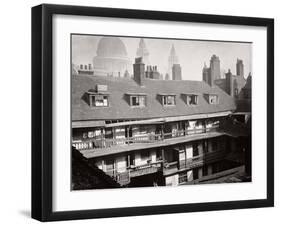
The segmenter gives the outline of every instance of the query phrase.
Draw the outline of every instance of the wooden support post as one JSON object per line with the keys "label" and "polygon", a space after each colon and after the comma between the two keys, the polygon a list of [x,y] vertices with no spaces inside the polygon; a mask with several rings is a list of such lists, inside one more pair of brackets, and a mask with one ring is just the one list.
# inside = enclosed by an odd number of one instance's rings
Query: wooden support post
{"label": "wooden support post", "polygon": [[202,125],[203,123],[203,130],[205,134],[206,132],[206,120],[203,120]]}
{"label": "wooden support post", "polygon": [[116,127],[112,127],[112,139],[113,137],[112,144],[115,145],[116,145]]}
{"label": "wooden support post", "polygon": [[162,170],[164,170],[165,157],[164,153],[164,149],[162,147],[161,152],[162,162],[163,160],[162,165]]}
{"label": "wooden support post", "polygon": [[130,167],[130,154],[128,154],[127,159],[128,163],[128,167]]}
{"label": "wooden support post", "polygon": [[116,162],[114,158],[113,163],[113,174],[114,178],[118,178],[116,176]]}
{"label": "wooden support post", "polygon": [[101,140],[102,146],[101,144],[102,148],[103,148],[107,147],[105,145],[105,128],[101,128]]}

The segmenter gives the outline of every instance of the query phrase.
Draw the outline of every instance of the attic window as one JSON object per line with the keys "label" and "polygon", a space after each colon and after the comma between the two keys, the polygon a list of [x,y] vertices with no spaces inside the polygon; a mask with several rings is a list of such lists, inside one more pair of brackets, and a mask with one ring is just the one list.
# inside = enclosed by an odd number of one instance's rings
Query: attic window
{"label": "attic window", "polygon": [[91,106],[98,107],[108,107],[109,105],[108,100],[108,96],[106,95],[99,94],[93,95],[94,94],[90,95],[91,102],[90,100],[91,104],[92,102]]}
{"label": "attic window", "polygon": [[165,106],[175,106],[176,104],[175,95],[161,95],[162,99],[162,105]]}
{"label": "attic window", "polygon": [[218,104],[219,100],[218,95],[212,94],[210,94],[209,97],[209,104]]}
{"label": "attic window", "polygon": [[109,94],[107,91],[107,85],[103,85],[97,84],[96,87],[96,89],[92,89],[88,90],[87,95],[88,93],[89,102],[90,106],[95,107],[108,107],[109,105]]}
{"label": "attic window", "polygon": [[128,97],[129,95],[129,100],[130,106],[135,107],[145,107],[146,105],[146,94],[140,93],[127,93]]}
{"label": "attic window", "polygon": [[131,99],[130,103],[131,101],[131,106],[145,107],[146,105],[146,97],[144,96],[131,96]]}
{"label": "attic window", "polygon": [[194,105],[198,105],[198,95],[192,94],[186,94],[186,104],[191,106]]}

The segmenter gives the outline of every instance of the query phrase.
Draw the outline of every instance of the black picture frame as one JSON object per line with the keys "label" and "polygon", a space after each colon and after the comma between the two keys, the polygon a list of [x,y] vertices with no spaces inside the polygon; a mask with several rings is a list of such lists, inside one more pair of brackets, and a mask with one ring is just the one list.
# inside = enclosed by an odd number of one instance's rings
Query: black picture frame
{"label": "black picture frame", "polygon": [[[248,208],[269,207],[274,206],[274,19],[230,16],[194,14],[171,12],[149,11],[126,9],[55,5],[43,4],[32,8],[32,218],[42,221],[50,221],[95,218],[116,217],[142,215],[176,213],[202,211],[238,209]],[[92,16],[116,18],[141,19],[151,20],[174,21],[217,24],[230,25],[242,25],[263,27],[267,27],[267,140],[267,198],[254,200],[217,202],[186,204],[178,204],[122,208],[96,209],[90,210],[54,212],[52,207],[52,125],[53,121],[52,116],[53,104],[52,100],[53,96],[52,91],[52,19],[55,14],[70,15]]]}

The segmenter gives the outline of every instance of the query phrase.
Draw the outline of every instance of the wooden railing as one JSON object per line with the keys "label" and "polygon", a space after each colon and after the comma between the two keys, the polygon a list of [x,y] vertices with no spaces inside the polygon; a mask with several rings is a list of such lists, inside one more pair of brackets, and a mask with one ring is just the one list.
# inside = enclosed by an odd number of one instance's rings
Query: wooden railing
{"label": "wooden railing", "polygon": [[119,172],[115,169],[111,170],[107,170],[105,173],[110,176],[117,182],[121,185],[125,185],[130,183],[130,178],[133,177],[145,175],[149,174],[154,173],[162,169],[162,160],[158,160],[158,161],[141,165],[135,166],[130,166],[126,168],[120,169],[118,170],[123,172]]}
{"label": "wooden railing", "polygon": [[76,149],[81,150],[93,149],[102,148],[107,148],[118,145],[124,145],[147,143],[153,143],[169,139],[191,135],[205,133],[217,130],[218,126],[220,125],[216,125],[208,128],[186,129],[188,130],[179,130],[172,132],[168,133],[156,134],[150,134],[140,135],[132,137],[126,138],[117,138],[113,139],[103,138],[96,139],[94,138],[90,139],[86,139],[83,141],[73,141],[73,145]]}
{"label": "wooden railing", "polygon": [[118,172],[115,170],[111,170],[104,172],[113,178],[113,179],[121,185],[124,185],[130,183],[130,178],[129,171],[125,170],[124,172]]}
{"label": "wooden railing", "polygon": [[173,171],[175,171],[183,169],[193,168],[198,167],[204,165],[202,164],[211,163],[220,160],[226,155],[226,152],[224,151],[212,151],[214,152],[205,153],[201,155],[196,156],[192,158],[187,159],[173,162],[169,163],[164,163],[164,170],[172,172]]}
{"label": "wooden railing", "polygon": [[[122,168],[122,172],[118,172],[116,169],[107,171],[105,173],[112,177],[116,181],[121,185],[125,185],[130,183],[130,178],[155,173],[159,171],[163,171],[168,174],[177,172],[179,170],[196,168],[201,166],[205,164],[215,162],[221,160],[226,155],[226,151],[214,151],[212,152],[206,153],[195,157],[184,160],[177,161],[171,162],[165,162],[162,160],[158,160],[158,161],[145,164],[137,166],[130,166],[123,169]],[[121,171],[121,169],[118,170]]]}
{"label": "wooden railing", "polygon": [[179,161],[179,169],[189,168],[193,168],[197,166],[204,165],[202,164],[214,162],[221,159],[225,156],[225,151],[212,151],[214,152],[205,153],[201,155],[188,159]]}
{"label": "wooden railing", "polygon": [[159,160],[159,161],[142,165],[136,166],[130,166],[128,170],[130,171],[130,176],[133,177],[140,176],[157,172],[158,171],[162,168],[162,160]]}

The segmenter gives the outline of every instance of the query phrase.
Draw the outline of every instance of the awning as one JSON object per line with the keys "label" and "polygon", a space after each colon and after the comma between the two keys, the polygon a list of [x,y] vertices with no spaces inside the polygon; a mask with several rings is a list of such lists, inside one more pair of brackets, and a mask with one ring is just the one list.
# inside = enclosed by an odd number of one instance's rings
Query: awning
{"label": "awning", "polygon": [[125,93],[126,95],[133,96],[147,96],[147,94],[145,93],[138,93],[129,92]]}
{"label": "awning", "polygon": [[230,111],[225,111],[227,112],[221,112],[205,114],[190,115],[186,116],[169,117],[165,118],[165,122],[179,121],[184,120],[202,119],[204,118],[221,117],[229,115],[233,112]]}
{"label": "awning", "polygon": [[104,127],[105,125],[105,121],[73,121],[72,124],[72,128],[80,128],[95,127]]}
{"label": "awning", "polygon": [[165,118],[159,118],[155,119],[141,120],[131,121],[123,122],[107,124],[105,126],[106,128],[110,127],[114,127],[130,125],[139,125],[156,124],[161,124],[165,122],[164,119]]}
{"label": "awning", "polygon": [[130,125],[138,125],[157,124],[161,124],[166,122],[170,122],[186,120],[193,120],[206,118],[221,117],[226,116],[232,114],[232,112],[230,111],[226,111],[224,112],[220,112],[205,114],[200,114],[184,116],[164,117],[152,119],[141,120],[129,121],[106,124],[105,125],[105,121],[78,121],[72,122],[72,128],[76,128],[99,127],[106,127],[106,128],[110,127],[114,127]]}

